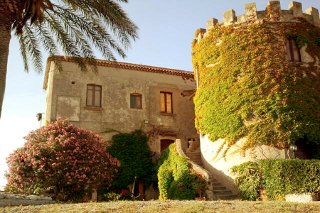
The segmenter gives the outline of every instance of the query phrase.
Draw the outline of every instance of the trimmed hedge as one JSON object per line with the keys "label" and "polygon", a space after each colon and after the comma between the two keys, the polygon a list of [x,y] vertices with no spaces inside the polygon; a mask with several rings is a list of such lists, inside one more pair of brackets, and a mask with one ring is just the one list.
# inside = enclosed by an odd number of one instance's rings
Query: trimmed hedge
{"label": "trimmed hedge", "polygon": [[175,144],[171,144],[169,148],[164,151],[159,161],[158,180],[158,186],[160,194],[159,199],[162,200],[172,199],[175,200],[188,200],[196,198],[197,182],[197,177],[191,173],[187,159],[179,156],[175,148]]}
{"label": "trimmed hedge", "polygon": [[232,168],[232,171],[237,175],[236,182],[244,199],[253,200],[259,199],[259,191],[265,188],[268,198],[274,200],[283,199],[286,194],[299,193],[311,193],[320,191],[320,160],[301,160],[297,159],[289,160],[282,159],[278,160],[263,160],[256,162],[248,162]]}
{"label": "trimmed hedge", "polygon": [[262,177],[260,169],[258,163],[254,162],[248,162],[232,168],[232,172],[236,174],[237,175],[236,182],[240,191],[242,198],[246,200],[257,200],[259,197],[259,192],[262,187]]}

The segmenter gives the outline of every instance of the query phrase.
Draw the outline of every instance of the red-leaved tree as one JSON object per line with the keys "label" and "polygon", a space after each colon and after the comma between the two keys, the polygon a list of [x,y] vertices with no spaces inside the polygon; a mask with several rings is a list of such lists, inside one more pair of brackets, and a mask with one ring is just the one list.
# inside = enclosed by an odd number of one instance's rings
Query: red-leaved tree
{"label": "red-leaved tree", "polygon": [[53,199],[63,201],[82,201],[93,189],[97,189],[101,185],[106,185],[111,182],[120,165],[119,161],[110,155],[106,150],[107,145],[100,136],[90,131],[76,127],[63,120],[59,120],[30,133],[26,138],[26,142],[23,147],[18,149],[8,157],[7,161],[9,169],[7,175],[8,184],[6,188],[12,191],[29,194],[32,193],[49,194]]}

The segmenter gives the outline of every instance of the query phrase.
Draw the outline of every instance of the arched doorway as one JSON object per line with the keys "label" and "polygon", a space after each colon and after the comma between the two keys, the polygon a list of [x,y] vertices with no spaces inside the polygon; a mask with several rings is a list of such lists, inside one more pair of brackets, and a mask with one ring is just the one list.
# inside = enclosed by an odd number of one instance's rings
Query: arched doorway
{"label": "arched doorway", "polygon": [[174,140],[170,139],[161,139],[160,142],[160,150],[161,152],[167,148],[168,148],[169,145],[175,142]]}
{"label": "arched doorway", "polygon": [[295,158],[302,159],[320,159],[320,147],[317,143],[310,141],[306,138],[300,138],[302,139],[298,139],[295,144],[297,147],[297,149],[295,153]]}

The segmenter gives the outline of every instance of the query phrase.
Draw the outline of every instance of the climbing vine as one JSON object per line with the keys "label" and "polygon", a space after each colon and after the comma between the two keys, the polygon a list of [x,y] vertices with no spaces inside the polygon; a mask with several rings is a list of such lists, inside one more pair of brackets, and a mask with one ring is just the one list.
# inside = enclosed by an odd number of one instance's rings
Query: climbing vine
{"label": "climbing vine", "polygon": [[[225,138],[226,143],[229,147],[242,137],[247,137],[246,148],[262,144],[283,148],[293,143],[300,138],[306,138],[310,141],[320,144],[320,70],[317,64],[320,58],[320,29],[303,20],[292,23],[284,23],[266,22],[247,25],[229,26],[222,26],[211,29],[201,41],[193,45],[193,61],[194,69],[198,72],[199,86],[194,99],[196,115],[196,127],[203,134],[208,134],[210,139],[214,141],[220,138]],[[306,51],[314,60],[308,63],[291,62],[287,61],[286,42],[287,36],[293,36],[300,47],[307,46]]]}

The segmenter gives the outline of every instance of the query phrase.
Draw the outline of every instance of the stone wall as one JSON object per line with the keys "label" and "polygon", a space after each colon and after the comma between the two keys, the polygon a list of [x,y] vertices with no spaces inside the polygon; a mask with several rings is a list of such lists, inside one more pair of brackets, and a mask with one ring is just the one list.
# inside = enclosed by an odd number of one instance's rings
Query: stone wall
{"label": "stone wall", "polygon": [[37,205],[52,204],[56,203],[49,197],[39,196],[31,195],[27,196],[23,195],[9,194],[2,192],[0,192],[0,207],[10,206],[29,205]]}
{"label": "stone wall", "polygon": [[[202,159],[205,169],[209,171],[229,188],[236,192],[237,188],[234,183],[232,174],[230,170],[233,166],[241,164],[248,161],[255,161],[261,159],[273,159],[280,158],[285,159],[293,157],[293,153],[287,149],[279,149],[269,146],[263,145],[257,146],[254,148],[246,149],[244,145],[246,141],[245,137],[237,141],[235,144],[228,147],[225,143],[225,139],[220,139],[216,141],[210,141],[207,134],[200,136],[200,146],[202,155]],[[198,29],[195,34],[195,39],[193,44],[196,45],[212,29],[225,26],[232,27],[236,29],[240,29],[251,24],[270,23],[286,23],[299,22],[300,18],[304,19],[316,27],[320,27],[319,14],[318,9],[310,8],[303,13],[301,3],[295,2],[290,3],[288,10],[281,10],[280,3],[279,1],[270,1],[265,11],[258,11],[255,3],[247,4],[245,7],[245,14],[243,15],[237,16],[234,10],[225,11],[223,23],[221,23],[216,19],[212,18],[207,22],[206,29]],[[305,78],[309,71],[311,75],[319,77],[319,57],[308,54],[306,50],[308,48],[305,44],[300,50],[301,58],[301,62],[297,63],[295,67],[305,68],[301,70]],[[286,38],[278,35],[275,35],[276,40],[279,41]],[[215,39],[216,45],[225,45],[217,39]],[[214,66],[216,64],[210,64],[206,67]],[[278,47],[285,49],[285,45]]]}
{"label": "stone wall", "polygon": [[214,142],[210,140],[207,135],[201,135],[200,138],[200,146],[202,155],[202,159],[205,169],[209,171],[219,180],[227,187],[235,193],[239,192],[233,180],[234,176],[231,172],[232,167],[243,163],[249,161],[256,161],[260,159],[288,159],[293,157],[293,152],[287,149],[279,149],[265,145],[257,146],[256,147],[244,150],[243,146],[245,143],[246,139],[242,138],[230,147],[226,147],[224,139],[220,139]]}
{"label": "stone wall", "polygon": [[265,10],[261,11],[258,11],[255,3],[250,3],[245,5],[245,14],[237,16],[235,10],[227,10],[224,14],[223,22],[219,23],[218,19],[212,18],[209,19],[206,25],[206,29],[201,28],[196,31],[195,36],[195,43],[200,41],[206,34],[207,31],[218,26],[238,25],[256,22],[262,22],[266,20],[276,22],[295,22],[298,18],[302,18],[313,24],[318,27],[320,27],[320,22],[319,13],[318,9],[312,7],[308,8],[304,13],[302,10],[302,4],[294,1],[290,3],[287,10],[282,10],[281,6],[279,1],[269,1],[269,2]]}
{"label": "stone wall", "polygon": [[[129,132],[140,129],[150,134],[151,138],[149,145],[152,151],[160,155],[161,139],[171,139],[182,138],[185,142],[189,138],[198,138],[197,132],[194,126],[194,105],[191,96],[196,87],[192,72],[140,65],[97,60],[98,66],[98,72],[81,72],[76,63],[62,57],[48,60],[45,81],[45,88],[47,92],[46,119],[49,122],[53,121],[59,117],[66,118],[74,124],[80,127],[89,129],[96,132],[108,140],[115,134],[119,132]],[[99,108],[90,107],[86,106],[87,84],[96,84],[102,86],[102,106]],[[160,92],[172,92],[172,97],[173,113],[160,113]],[[138,93],[142,95],[142,109],[134,109],[130,108],[130,93]],[[64,71],[59,72],[56,66],[56,60],[60,61]],[[187,143],[182,146],[187,149]]]}

